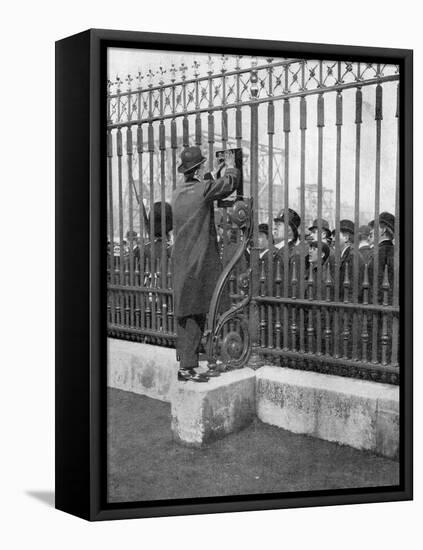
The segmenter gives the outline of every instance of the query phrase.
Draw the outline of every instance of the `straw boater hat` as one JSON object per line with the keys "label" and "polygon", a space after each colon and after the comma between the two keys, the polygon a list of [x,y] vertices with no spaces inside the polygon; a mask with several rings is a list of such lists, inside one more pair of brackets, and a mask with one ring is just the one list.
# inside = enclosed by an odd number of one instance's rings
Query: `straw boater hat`
{"label": "straw boater hat", "polygon": [[183,150],[181,154],[181,163],[178,167],[178,172],[184,174],[191,171],[199,166],[207,160],[202,154],[201,149],[198,147],[192,146],[194,147],[188,147]]}

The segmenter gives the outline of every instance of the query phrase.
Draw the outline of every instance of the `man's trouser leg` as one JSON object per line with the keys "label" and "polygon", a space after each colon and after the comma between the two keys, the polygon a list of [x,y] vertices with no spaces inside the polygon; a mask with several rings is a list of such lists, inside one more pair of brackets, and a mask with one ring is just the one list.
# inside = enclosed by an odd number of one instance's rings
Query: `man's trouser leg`
{"label": "man's trouser leg", "polygon": [[177,334],[177,348],[180,358],[180,368],[194,368],[198,367],[199,347],[204,330],[206,317],[205,313],[200,315],[196,315],[177,318],[176,332]]}

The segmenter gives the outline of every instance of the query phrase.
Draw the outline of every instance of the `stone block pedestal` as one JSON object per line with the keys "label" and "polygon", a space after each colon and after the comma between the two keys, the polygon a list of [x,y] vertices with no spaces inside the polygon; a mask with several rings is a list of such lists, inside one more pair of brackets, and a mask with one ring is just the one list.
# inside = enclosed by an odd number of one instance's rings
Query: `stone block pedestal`
{"label": "stone block pedestal", "polygon": [[206,383],[186,382],[177,384],[171,398],[171,422],[174,439],[185,445],[198,447],[209,442],[223,437],[230,433],[238,431],[251,423],[255,416],[255,372],[248,368],[244,368],[239,370],[223,373],[220,377],[212,378]]}

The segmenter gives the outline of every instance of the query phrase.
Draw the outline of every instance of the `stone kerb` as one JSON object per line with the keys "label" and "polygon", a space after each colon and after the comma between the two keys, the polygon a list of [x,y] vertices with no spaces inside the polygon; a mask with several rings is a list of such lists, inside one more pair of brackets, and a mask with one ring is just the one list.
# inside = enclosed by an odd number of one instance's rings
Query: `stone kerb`
{"label": "stone kerb", "polygon": [[399,388],[394,386],[278,367],[265,366],[256,371],[256,409],[258,418],[262,421],[288,430],[295,433],[306,434],[326,440],[348,445],[361,450],[367,450],[392,459],[398,459],[399,445]]}
{"label": "stone kerb", "polygon": [[211,441],[221,438],[230,433],[238,431],[250,424],[255,417],[255,372],[248,368],[223,373],[220,377],[211,379],[206,383],[198,383],[190,382],[178,384],[171,402],[171,422],[174,438],[181,443],[190,446],[198,447]]}

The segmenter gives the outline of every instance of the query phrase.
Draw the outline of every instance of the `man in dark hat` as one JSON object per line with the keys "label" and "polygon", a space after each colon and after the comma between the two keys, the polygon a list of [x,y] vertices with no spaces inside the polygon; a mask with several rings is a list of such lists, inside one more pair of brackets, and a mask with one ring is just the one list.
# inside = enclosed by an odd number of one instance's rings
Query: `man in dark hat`
{"label": "man in dark hat", "polygon": [[289,257],[291,257],[294,251],[294,247],[298,244],[299,230],[301,222],[301,218],[294,210],[289,208],[288,211],[288,234],[285,236],[285,212],[283,208],[274,219],[273,235],[275,246],[275,252],[279,255],[285,246],[288,246],[289,252]]}
{"label": "man in dark hat", "polygon": [[211,173],[207,181],[202,174],[205,159],[199,147],[188,147],[181,153],[181,163],[177,171],[184,176],[184,182],[175,189],[172,200],[174,227],[174,243],[172,255],[173,284],[174,292],[174,312],[176,320],[177,351],[181,361],[177,379],[205,382],[209,379],[207,374],[197,374],[199,347],[210,303],[221,269],[221,265],[218,251],[213,202],[228,196],[238,187],[239,173],[234,164],[234,155],[228,151],[225,157],[225,166],[216,179]]}
{"label": "man in dark hat", "polygon": [[[387,265],[387,271],[389,288],[388,293],[388,303],[391,304],[392,296],[394,272],[394,246],[393,242],[395,231],[395,215],[385,211],[379,214],[379,232],[378,253],[378,302],[383,304],[384,294],[383,283],[384,279],[385,269]],[[369,272],[370,284],[373,285],[374,261],[374,253],[369,265]],[[370,233],[374,236],[374,226]]]}

